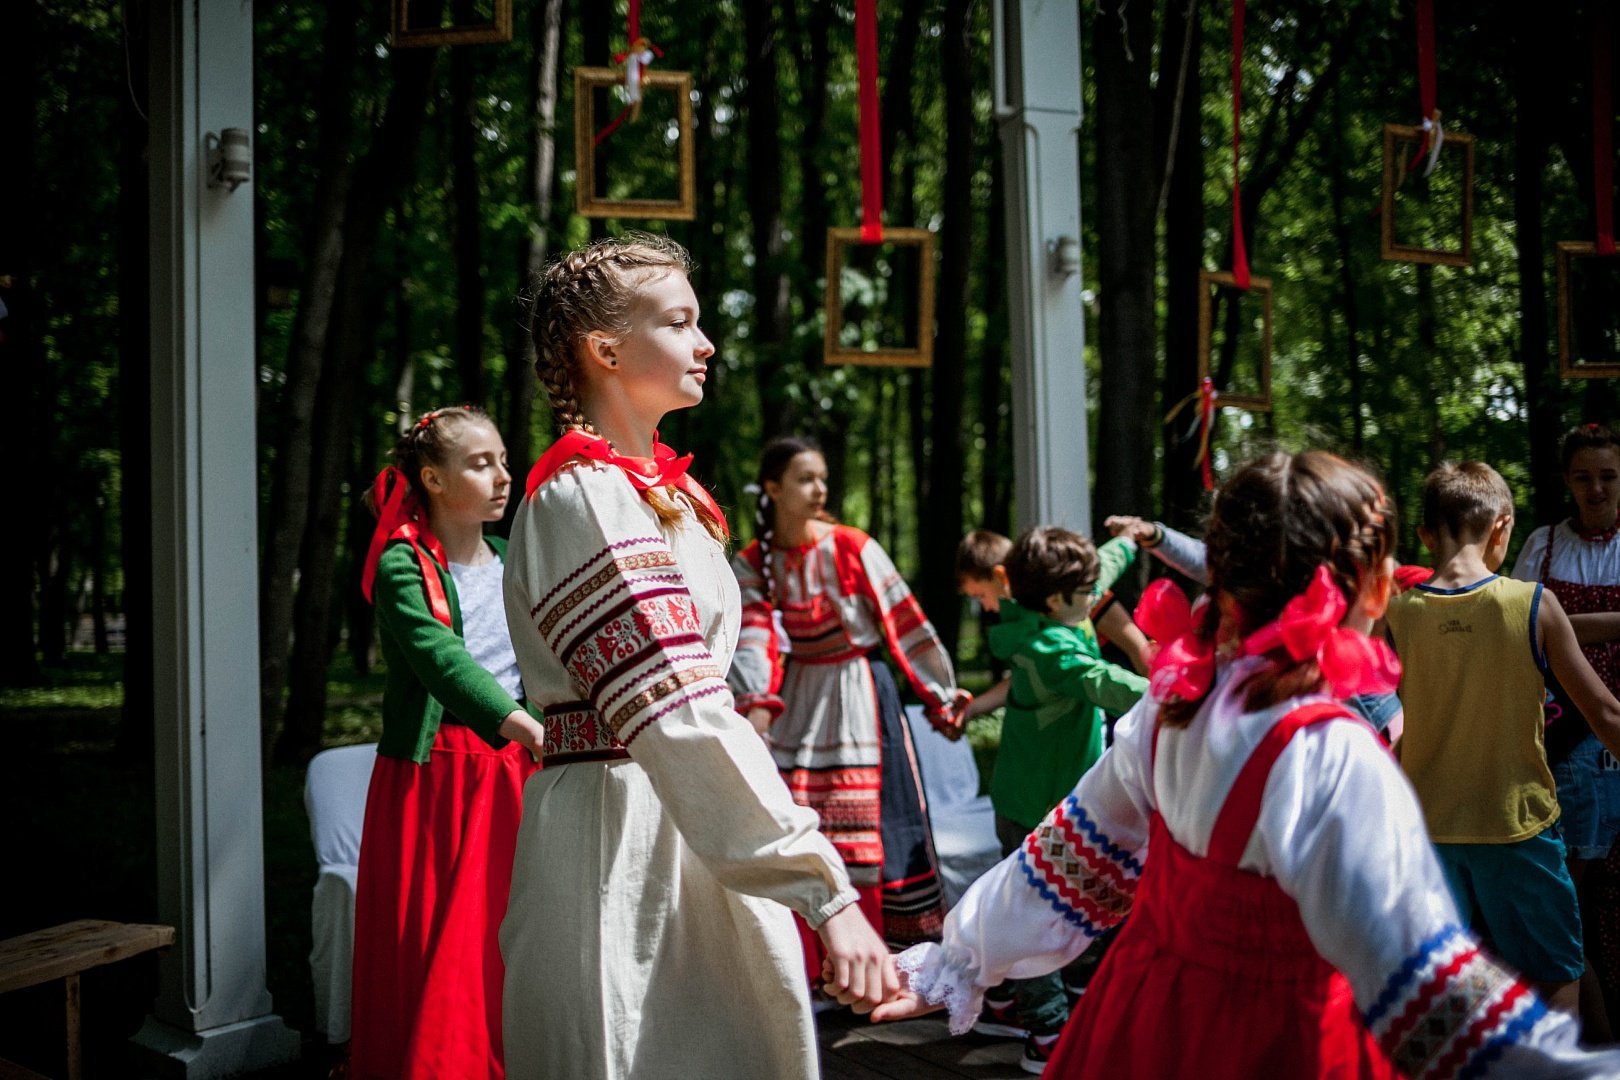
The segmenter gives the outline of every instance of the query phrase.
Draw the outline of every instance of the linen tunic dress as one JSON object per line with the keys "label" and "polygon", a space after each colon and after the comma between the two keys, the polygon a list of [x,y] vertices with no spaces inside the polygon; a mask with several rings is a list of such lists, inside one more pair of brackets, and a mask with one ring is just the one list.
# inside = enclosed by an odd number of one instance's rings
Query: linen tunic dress
{"label": "linen tunic dress", "polygon": [[546,765],[525,787],[510,902],[500,938],[507,974],[504,999],[507,1073],[513,1080],[723,1077],[816,1077],[817,1051],[800,946],[790,909],[815,927],[856,900],[835,850],[817,830],[814,813],[793,803],[762,741],[734,706],[724,679],[740,624],[739,595],[724,552],[689,512],[667,530],[617,466],[576,460],[539,485],[516,516],[507,562],[505,602],[528,700],[546,711]]}
{"label": "linen tunic dress", "polygon": [[[1210,696],[1188,728],[1162,730],[1154,747],[1157,704],[1149,697],[1119,722],[1114,745],[1017,851],[973,885],[948,918],[943,943],[918,945],[898,960],[912,991],[949,1009],[952,1032],[965,1033],[982,1007],[984,990],[1009,976],[1028,977],[1067,964],[1105,929],[1133,916],[1096,977],[1049,1068],[1048,1076],[1217,1080],[1236,1076],[1378,1076],[1392,1065],[1405,1077],[1612,1077],[1620,1074],[1620,1051],[1589,1055],[1577,1049],[1575,1020],[1548,1009],[1514,976],[1489,958],[1459,922],[1411,788],[1369,727],[1346,719],[1300,728],[1269,759],[1267,737],[1301,707],[1329,702],[1305,696],[1253,713],[1244,711],[1242,681],[1266,660],[1244,657],[1223,667]],[[1267,1005],[1244,993],[1249,986],[1316,982],[1333,972],[1333,992],[1321,1001]],[[1328,1025],[1311,1023],[1312,1009],[1333,1019],[1342,1056],[1332,1063],[1316,1051],[1331,1050]],[[1158,931],[1155,951],[1144,959],[1126,939]],[[1211,850],[1234,831],[1221,826],[1229,815],[1246,819],[1228,851]],[[1270,766],[1261,785],[1241,777],[1253,758]],[[1222,814],[1246,794],[1255,800],[1240,813]],[[1346,1047],[1344,1023],[1353,1019],[1360,1033]],[[1361,1053],[1375,1043],[1384,1060]]]}

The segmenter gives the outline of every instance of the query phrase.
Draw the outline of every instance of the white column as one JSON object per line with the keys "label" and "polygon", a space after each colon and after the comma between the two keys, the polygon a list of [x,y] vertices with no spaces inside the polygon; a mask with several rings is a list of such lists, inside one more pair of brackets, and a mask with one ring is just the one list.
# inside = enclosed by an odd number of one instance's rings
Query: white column
{"label": "white column", "polygon": [[1079,135],[1081,116],[1079,3],[1075,0],[996,0],[992,18],[997,120],[1002,140],[1006,187],[1006,227],[1013,382],[1016,525],[1057,524],[1091,533],[1081,274],[1060,270],[1056,250],[1063,239],[1071,260],[1078,264],[1080,232]]}
{"label": "white column", "polygon": [[261,760],[258,697],[253,205],[251,190],[207,187],[207,136],[231,127],[253,132],[251,4],[246,0],[154,0],[151,6],[150,131],[155,718],[159,918],[178,927],[177,945],[163,961],[159,1002],[134,1041],[146,1073],[189,1078],[229,1076],[294,1060],[299,1053],[299,1036],[273,1014],[266,979]]}

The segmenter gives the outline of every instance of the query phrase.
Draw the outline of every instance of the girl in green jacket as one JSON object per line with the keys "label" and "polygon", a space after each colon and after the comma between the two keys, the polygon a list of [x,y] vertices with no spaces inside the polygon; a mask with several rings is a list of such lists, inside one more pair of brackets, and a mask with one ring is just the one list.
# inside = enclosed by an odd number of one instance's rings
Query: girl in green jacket
{"label": "girl in green jacket", "polygon": [[383,729],[366,805],[357,883],[351,1059],[353,1077],[503,1077],[501,990],[505,976],[495,936],[506,909],[523,783],[534,770],[544,733],[526,710],[502,602],[503,541],[483,536],[483,526],[501,518],[511,486],[503,443],[486,413],[472,405],[429,411],[402,438],[371,492],[379,518],[362,584],[374,603],[386,673]]}

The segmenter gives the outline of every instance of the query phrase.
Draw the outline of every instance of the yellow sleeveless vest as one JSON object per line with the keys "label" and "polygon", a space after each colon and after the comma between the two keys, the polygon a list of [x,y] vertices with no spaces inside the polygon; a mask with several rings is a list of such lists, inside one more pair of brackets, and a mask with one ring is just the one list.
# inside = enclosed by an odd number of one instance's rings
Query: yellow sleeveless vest
{"label": "yellow sleeveless vest", "polygon": [[1386,618],[1403,670],[1399,691],[1406,718],[1398,750],[1399,762],[1417,791],[1432,840],[1438,843],[1509,843],[1533,837],[1559,818],[1559,808],[1543,745],[1544,680],[1534,635],[1534,620],[1541,599],[1540,584],[1496,576],[1476,585],[1449,592],[1417,587],[1392,600]]}

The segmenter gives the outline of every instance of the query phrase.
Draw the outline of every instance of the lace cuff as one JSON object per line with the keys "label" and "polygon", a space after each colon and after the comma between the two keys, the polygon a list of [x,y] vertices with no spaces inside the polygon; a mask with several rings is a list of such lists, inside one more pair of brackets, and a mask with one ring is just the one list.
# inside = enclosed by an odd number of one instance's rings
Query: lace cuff
{"label": "lace cuff", "polygon": [[950,1034],[959,1036],[968,1033],[983,1007],[983,988],[976,985],[964,958],[949,952],[939,944],[927,942],[907,949],[896,958],[896,965],[903,986],[931,1005],[943,1005],[948,1013]]}

